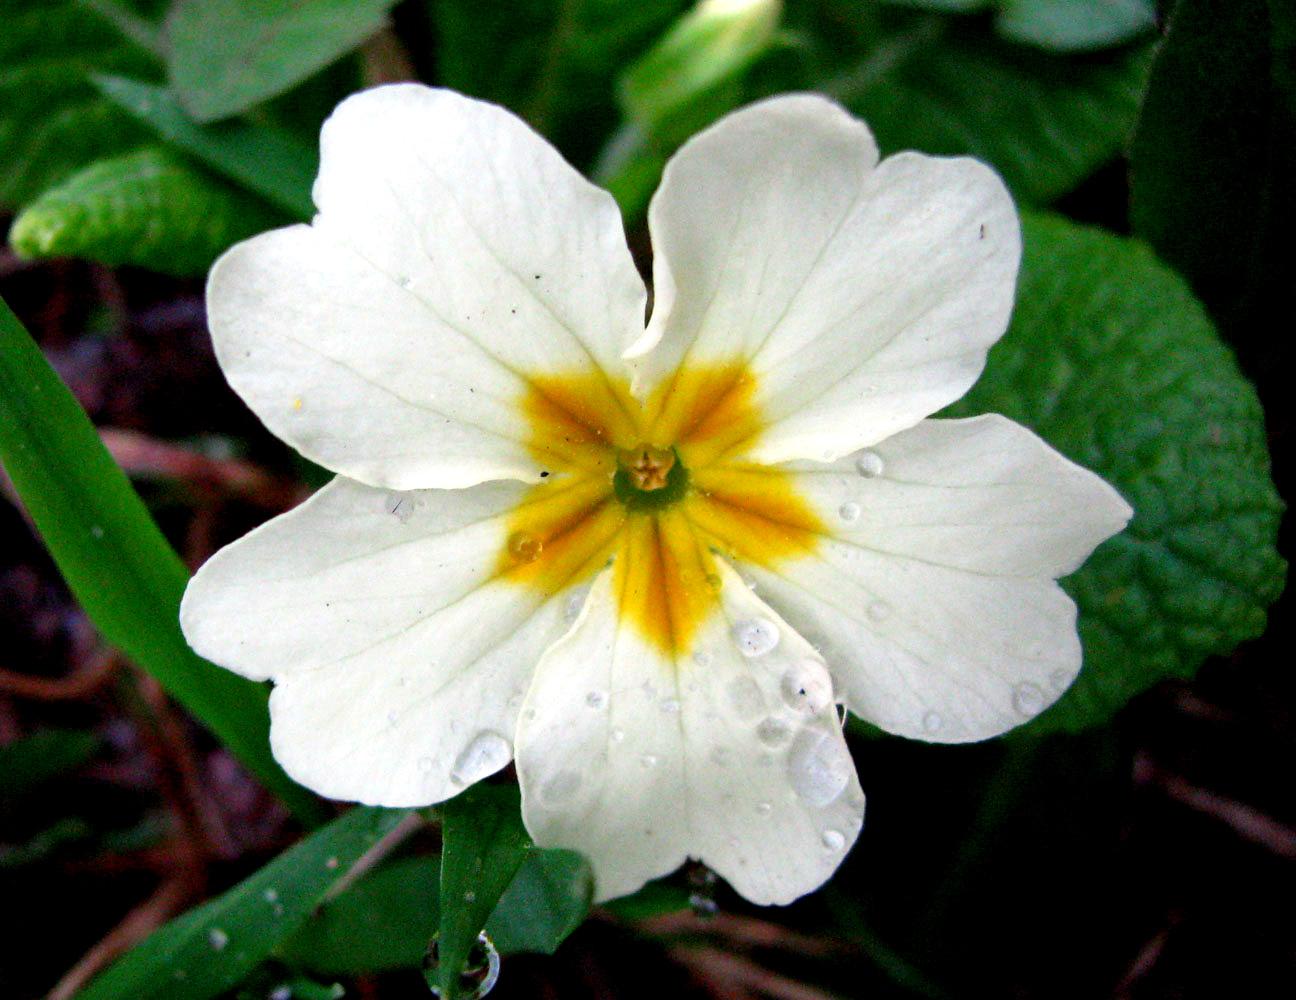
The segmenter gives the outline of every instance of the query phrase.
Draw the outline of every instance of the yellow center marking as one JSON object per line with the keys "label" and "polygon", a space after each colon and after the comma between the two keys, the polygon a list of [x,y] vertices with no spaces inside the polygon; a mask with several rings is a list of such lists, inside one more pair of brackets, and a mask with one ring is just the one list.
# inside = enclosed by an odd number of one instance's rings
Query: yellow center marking
{"label": "yellow center marking", "polygon": [[[530,428],[529,450],[552,477],[533,488],[510,517],[496,569],[506,579],[550,595],[588,579],[613,558],[620,614],[652,645],[677,661],[687,656],[700,625],[714,612],[720,599],[720,578],[713,552],[765,567],[811,552],[825,526],[793,487],[792,477],[776,469],[735,462],[726,457],[758,436],[765,424],[756,406],[756,379],[742,364],[685,368],[641,407],[624,384],[612,384],[599,373],[535,378],[520,402]],[[688,489],[679,500],[656,509],[630,509],[615,496],[612,477],[622,467],[637,490],[654,491],[664,487],[677,456],[689,475]]]}

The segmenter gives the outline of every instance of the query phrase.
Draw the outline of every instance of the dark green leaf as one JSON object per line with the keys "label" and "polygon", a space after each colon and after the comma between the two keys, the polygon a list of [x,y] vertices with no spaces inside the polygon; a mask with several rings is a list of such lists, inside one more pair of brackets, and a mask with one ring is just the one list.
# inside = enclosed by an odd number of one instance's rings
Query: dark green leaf
{"label": "dark green leaf", "polygon": [[997,9],[996,27],[1004,36],[1013,40],[1057,51],[1073,51],[1108,46],[1125,42],[1151,29],[1155,22],[1155,0],[890,0],[894,3],[947,12],[971,12]]}
{"label": "dark green leaf", "polygon": [[296,218],[309,219],[314,211],[310,194],[318,164],[318,152],[275,127],[238,121],[202,126],[191,119],[167,90],[141,81],[99,74],[91,79],[105,95],[178,149],[257,194]]}
{"label": "dark green leaf", "polygon": [[158,147],[147,147],[90,165],[29,203],[15,220],[8,237],[15,251],[24,257],[85,257],[110,265],[132,264],[180,276],[201,276],[221,252],[233,243],[283,222],[283,217],[257,198],[189,164],[177,155]]}
{"label": "dark green leaf", "polygon": [[528,853],[486,924],[485,931],[501,954],[524,952],[552,953],[572,931],[582,923],[590,910],[594,885],[590,867],[581,855],[573,851],[534,849]]}
{"label": "dark green leaf", "polygon": [[1209,654],[1221,654],[1264,631],[1267,608],[1282,590],[1286,566],[1274,547],[1282,505],[1271,480],[1263,414],[1258,398],[1189,289],[1142,244],[1046,216],[1026,216],[1023,269],[1012,327],[991,354],[984,376],[951,413],[1000,412],[1027,425],[1068,456],[1109,480],[1136,509],[1127,531],[1105,543],[1064,585],[1079,605],[1085,667],[1071,690],[1030,729],[1077,729],[1103,721],[1134,695],[1165,677],[1190,677]]}
{"label": "dark green leaf", "polygon": [[292,87],[350,51],[381,28],[395,0],[178,0],[167,18],[169,76],[173,90],[188,113],[199,123],[233,116]]}
{"label": "dark green leaf", "polygon": [[302,817],[319,816],[318,802],[284,775],[270,755],[265,688],[201,660],[187,647],[179,628],[178,605],[189,575],[123,474],[106,451],[86,415],[6,305],[0,301],[0,458],[69,586],[104,637],[150,673]]}
{"label": "dark green leaf", "polygon": [[0,208],[18,206],[88,162],[136,146],[147,134],[97,92],[87,79],[88,72],[123,72],[147,77],[160,69],[153,57],[127,41],[105,19],[74,0],[25,0],[6,6],[0,40],[0,164]]}
{"label": "dark green leaf", "polygon": [[359,858],[406,815],[402,811],[360,807],[330,823],[231,890],[156,931],[78,994],[78,1000],[204,1000],[233,988],[272,953],[276,945],[301,925],[337,880],[346,874]]}
{"label": "dark green leaf", "polygon": [[0,806],[4,806],[15,799],[34,790],[51,778],[72,770],[87,762],[98,749],[99,739],[91,730],[49,729],[40,731],[0,747]]}
{"label": "dark green leaf", "polygon": [[461,975],[476,939],[533,845],[521,822],[519,794],[516,786],[477,784],[443,805],[443,848],[440,894],[440,925],[437,940],[438,958],[435,972],[429,971],[429,982],[434,981],[445,1000],[454,1000],[461,992]]}

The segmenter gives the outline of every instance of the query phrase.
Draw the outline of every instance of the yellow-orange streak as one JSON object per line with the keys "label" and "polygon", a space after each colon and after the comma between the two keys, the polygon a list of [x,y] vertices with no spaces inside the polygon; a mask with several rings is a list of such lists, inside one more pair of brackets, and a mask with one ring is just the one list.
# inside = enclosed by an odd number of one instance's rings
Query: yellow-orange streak
{"label": "yellow-orange streak", "polygon": [[615,468],[615,449],[633,447],[641,438],[637,420],[639,405],[630,395],[626,385],[612,383],[598,372],[564,376],[550,375],[532,377],[520,404],[529,426],[528,447],[533,456],[550,471],[580,470],[589,473],[613,472]]}
{"label": "yellow-orange streak", "polygon": [[727,556],[771,568],[781,561],[811,553],[826,530],[820,518],[796,492],[790,475],[776,468],[751,465],[730,465],[698,469],[693,476],[694,490],[682,506],[683,511],[708,544]]}
{"label": "yellow-orange streak", "polygon": [[716,606],[716,585],[719,580],[711,553],[702,545],[678,506],[654,513],[632,514],[627,521],[614,564],[614,589],[619,598],[619,614],[653,646],[674,659],[687,654],[698,629]]}
{"label": "yellow-orange streak", "polygon": [[[613,498],[610,483],[604,476],[570,482],[542,483],[532,488],[523,502],[509,518],[503,543],[497,556],[496,572],[509,581],[530,586],[550,595],[592,576],[614,553],[618,536],[626,519],[624,507]],[[535,558],[520,558],[509,544],[510,539],[523,537],[535,543]]]}
{"label": "yellow-orange streak", "polygon": [[646,407],[652,443],[660,447],[676,447],[684,464],[691,469],[706,467],[737,446],[757,436],[764,425],[754,405],[756,382],[744,364],[732,363],[682,369],[655,394]]}

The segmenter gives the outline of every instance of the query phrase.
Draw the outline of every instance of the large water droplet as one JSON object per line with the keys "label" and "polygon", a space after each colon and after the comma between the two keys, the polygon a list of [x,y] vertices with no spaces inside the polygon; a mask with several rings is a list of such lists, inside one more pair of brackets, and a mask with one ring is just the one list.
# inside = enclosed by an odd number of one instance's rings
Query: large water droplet
{"label": "large water droplet", "polygon": [[834,852],[840,851],[845,846],[846,838],[840,831],[833,829],[825,829],[821,836],[821,841],[825,849]]}
{"label": "large water droplet", "polygon": [[764,699],[759,686],[753,678],[746,674],[741,674],[733,679],[728,686],[728,693],[731,704],[736,714],[741,718],[752,718],[762,713],[765,707]]}
{"label": "large water droplet", "polygon": [[559,804],[568,800],[575,794],[582,784],[582,776],[577,770],[563,769],[542,784],[540,791],[540,799],[543,804],[551,806]]}
{"label": "large water droplet", "polygon": [[510,556],[519,563],[529,563],[538,559],[543,549],[543,540],[530,532],[520,531],[512,534],[508,540],[507,545]]}
{"label": "large water droplet", "polygon": [[219,952],[224,950],[229,943],[229,934],[220,928],[210,928],[207,933],[207,941],[212,950]]}
{"label": "large water droplet", "polygon": [[455,761],[450,774],[451,780],[460,785],[470,785],[502,768],[511,757],[511,748],[506,738],[494,731],[484,730],[475,735],[464,748]]}
{"label": "large water droplet", "polygon": [[[500,975],[500,958],[497,950],[486,933],[480,932],[464,966],[459,972],[459,987],[455,994],[461,1000],[480,1000],[492,990]],[[438,936],[433,936],[424,954],[423,971],[425,981],[434,997],[441,998]]]}
{"label": "large water droplet", "polygon": [[926,712],[922,718],[922,727],[925,732],[929,734],[933,734],[937,732],[942,728],[943,720],[940,714],[933,710]]}
{"label": "large water droplet", "polygon": [[798,734],[789,753],[787,765],[788,776],[795,793],[811,806],[822,807],[829,805],[839,797],[848,785],[852,772],[853,764],[839,736],[835,739],[822,731],[807,729]]}
{"label": "large water droplet", "polygon": [[842,504],[839,508],[838,513],[841,520],[847,523],[852,523],[859,519],[861,512],[861,508],[859,504],[853,501],[849,501]]}
{"label": "large water droplet", "polygon": [[1022,682],[1014,686],[1012,698],[1013,707],[1019,713],[1026,716],[1033,716],[1038,714],[1044,709],[1045,701],[1043,693],[1038,686],[1029,682]]}
{"label": "large water droplet", "polygon": [[789,739],[791,734],[791,727],[782,719],[772,716],[761,721],[756,730],[757,737],[764,744],[772,747],[781,745]]}
{"label": "large water droplet", "polygon": [[866,478],[873,478],[881,475],[884,470],[884,464],[880,455],[873,451],[863,451],[857,457],[855,463],[857,473]]}
{"label": "large water droplet", "polygon": [[780,634],[777,624],[764,618],[753,618],[737,623],[733,629],[733,637],[743,655],[750,657],[762,656],[774,649],[780,641]]}
{"label": "large water droplet", "polygon": [[817,713],[833,702],[833,691],[831,679],[823,664],[815,660],[806,659],[800,661],[788,669],[781,681],[781,692],[784,702],[795,711],[811,714]]}

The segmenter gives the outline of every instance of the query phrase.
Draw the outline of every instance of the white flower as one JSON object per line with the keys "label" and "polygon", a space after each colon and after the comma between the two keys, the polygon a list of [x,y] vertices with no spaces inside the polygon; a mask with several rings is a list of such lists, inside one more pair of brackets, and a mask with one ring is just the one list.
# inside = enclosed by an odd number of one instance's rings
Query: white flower
{"label": "white flower", "polygon": [[292,777],[327,796],[389,806],[433,804],[517,759],[526,825],[539,845],[579,849],[592,861],[600,900],[628,892],[694,856],[756,903],[786,902],[822,884],[858,835],[864,805],[835,704],[893,733],[945,743],[985,739],[1026,721],[1058,697],[1081,666],[1073,605],[1056,583],[1131,514],[1114,490],[1007,419],[924,420],[970,387],[1009,317],[1020,250],[1016,212],[999,178],[976,161],[901,154],[880,163],[869,130],[829,101],[809,95],[774,98],[731,115],[687,143],[672,160],[650,208],[655,304],[645,330],[645,288],[628,254],[617,207],[511,113],[446,91],[397,84],[349,97],[324,125],[315,222],[267,233],[232,248],[211,271],[207,306],[219,360],[232,385],[276,435],[339,475],[312,499],[215,555],[193,579],[181,610],[186,635],[199,653],[251,679],[274,679],[272,749]]}

